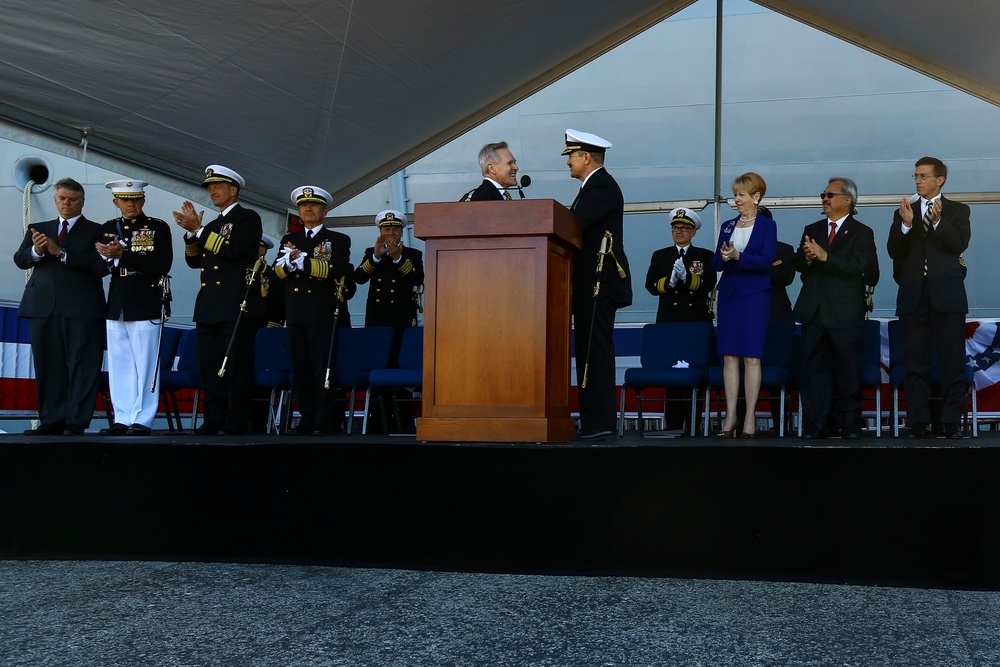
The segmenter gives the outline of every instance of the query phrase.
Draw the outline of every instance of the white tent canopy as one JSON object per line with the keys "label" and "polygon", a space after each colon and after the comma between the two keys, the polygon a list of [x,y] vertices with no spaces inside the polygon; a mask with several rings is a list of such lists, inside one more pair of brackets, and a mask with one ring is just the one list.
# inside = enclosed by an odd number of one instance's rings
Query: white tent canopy
{"label": "white tent canopy", "polygon": [[[523,1],[440,0],[436,2],[325,0],[263,0],[196,3],[185,0],[82,0],[40,8],[28,0],[7,0],[0,43],[1,118],[179,178],[197,181],[205,164],[220,163],[236,167],[248,180],[247,199],[281,210],[289,190],[305,181],[325,184],[340,203],[679,10],[695,0]],[[1000,105],[999,47],[992,32],[999,6],[979,0],[839,0],[758,0],[759,4]]]}

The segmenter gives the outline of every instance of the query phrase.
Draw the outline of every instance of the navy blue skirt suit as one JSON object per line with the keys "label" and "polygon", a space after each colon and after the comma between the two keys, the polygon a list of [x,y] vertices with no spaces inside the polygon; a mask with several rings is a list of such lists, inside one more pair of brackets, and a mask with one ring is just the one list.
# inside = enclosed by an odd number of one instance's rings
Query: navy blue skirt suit
{"label": "navy blue skirt suit", "polygon": [[771,219],[758,213],[746,247],[737,260],[724,262],[721,253],[722,244],[730,242],[739,217],[723,222],[715,254],[712,259],[712,268],[723,273],[718,282],[717,318],[718,354],[745,357],[762,358],[770,311],[770,273],[776,251],[777,239],[776,223]]}

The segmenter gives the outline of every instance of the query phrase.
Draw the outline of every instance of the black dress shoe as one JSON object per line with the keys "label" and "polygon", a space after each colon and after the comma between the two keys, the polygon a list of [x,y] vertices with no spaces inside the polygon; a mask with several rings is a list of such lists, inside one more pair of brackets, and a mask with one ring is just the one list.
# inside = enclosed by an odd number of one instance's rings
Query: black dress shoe
{"label": "black dress shoe", "polygon": [[85,427],[78,425],[71,425],[66,425],[63,435],[78,436],[83,435],[85,431]]}
{"label": "black dress shoe", "polygon": [[152,434],[152,430],[148,427],[137,423],[135,423],[130,426],[127,431],[127,435],[132,436],[148,436]]}
{"label": "black dress shoe", "polygon": [[909,430],[906,435],[906,439],[923,439],[932,437],[932,432],[927,425],[920,423],[915,423]]}
{"label": "black dress shoe", "polygon": [[860,439],[860,430],[855,426],[849,426],[851,427],[846,427],[841,430],[841,439],[857,440]]}
{"label": "black dress shoe", "polygon": [[247,435],[248,429],[244,428],[240,428],[225,426],[227,427],[223,427],[219,430],[220,434],[234,436]]}
{"label": "black dress shoe", "polygon": [[119,423],[114,423],[112,426],[100,429],[98,433],[105,436],[118,436],[127,434],[129,430],[129,426]]}
{"label": "black dress shoe", "polygon": [[813,440],[819,440],[826,439],[828,434],[824,429],[811,429],[813,430],[804,431],[801,437],[802,439]]}
{"label": "black dress shoe", "polygon": [[64,422],[58,422],[50,424],[41,424],[37,427],[33,429],[28,429],[24,431],[24,435],[37,436],[60,435],[64,432],[65,428]]}
{"label": "black dress shoe", "polygon": [[961,440],[964,437],[961,431],[956,424],[944,424],[944,431],[943,436],[947,439]]}
{"label": "black dress shoe", "polygon": [[193,430],[192,433],[199,436],[213,436],[218,434],[220,429],[214,426],[210,426],[206,424],[202,424],[202,425]]}
{"label": "black dress shoe", "polygon": [[582,430],[576,434],[576,439],[584,441],[599,440],[614,436],[611,430]]}
{"label": "black dress shoe", "polygon": [[300,423],[294,427],[287,430],[287,434],[297,436],[307,436],[312,435],[315,429],[310,425],[306,424],[304,425]]}

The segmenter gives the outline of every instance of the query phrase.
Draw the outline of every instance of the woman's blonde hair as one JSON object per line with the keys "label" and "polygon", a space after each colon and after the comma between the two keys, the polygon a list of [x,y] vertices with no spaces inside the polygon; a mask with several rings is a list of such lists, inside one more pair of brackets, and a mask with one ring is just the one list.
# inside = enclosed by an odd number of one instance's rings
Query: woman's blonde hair
{"label": "woman's blonde hair", "polygon": [[766,184],[763,178],[759,174],[752,172],[747,172],[736,178],[732,183],[732,188],[734,195],[738,192],[743,192],[751,195],[759,193],[761,201],[766,193]]}

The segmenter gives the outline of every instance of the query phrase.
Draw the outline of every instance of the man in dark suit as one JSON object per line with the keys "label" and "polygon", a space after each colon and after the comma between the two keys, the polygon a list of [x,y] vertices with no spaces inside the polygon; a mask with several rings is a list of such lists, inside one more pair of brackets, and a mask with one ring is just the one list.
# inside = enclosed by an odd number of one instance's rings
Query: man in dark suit
{"label": "man in dark suit", "polygon": [[130,179],[109,182],[105,186],[113,191],[114,203],[122,215],[105,223],[96,247],[101,256],[106,260],[111,274],[106,321],[110,392],[115,415],[115,424],[100,431],[102,435],[150,435],[159,402],[159,376],[156,368],[161,317],[169,314],[169,304],[165,303],[164,285],[172,264],[173,252],[169,225],[165,221],[147,216],[143,210],[147,182]]}
{"label": "man in dark suit", "polygon": [[517,187],[517,180],[516,176],[518,169],[515,159],[505,142],[487,144],[479,151],[479,163],[484,179],[482,184],[462,197],[460,201],[478,201],[511,200],[512,198],[507,188],[512,187]]}
{"label": "man in dark suit", "polygon": [[[628,262],[623,247],[624,199],[620,187],[604,167],[605,153],[612,143],[594,134],[567,129],[565,135],[567,163],[572,177],[581,181],[581,188],[570,208],[582,225],[582,248],[574,250],[573,263],[572,302],[575,335],[576,370],[580,412],[580,430],[577,437],[582,440],[602,439],[614,435],[617,420],[615,355],[613,335],[616,310],[632,303],[632,292]],[[595,283],[600,279],[600,291],[595,298]],[[605,260],[602,267],[599,259],[603,254]]]}
{"label": "man in dark suit", "polygon": [[964,371],[965,347],[965,319],[968,309],[962,254],[968,247],[971,235],[969,206],[943,197],[940,191],[947,179],[947,166],[936,157],[923,157],[916,162],[914,175],[917,197],[904,200],[894,215],[887,246],[898,284],[896,314],[901,322],[907,369],[904,385],[907,403],[908,439],[929,437],[931,416],[928,402],[931,396],[930,367],[930,350],[937,352],[941,367],[942,424],[947,439],[962,439],[958,423],[964,410],[966,395]]}
{"label": "man in dark suit", "polygon": [[[203,182],[214,205],[220,209],[220,215],[210,223],[202,225],[203,213],[198,213],[191,202],[185,201],[180,212],[174,212],[175,221],[185,230],[185,261],[189,267],[201,270],[201,286],[196,301],[193,318],[196,324],[201,382],[205,397],[205,422],[194,432],[198,435],[214,435],[220,432],[230,435],[241,435],[248,431],[253,385],[254,355],[254,332],[252,326],[238,326],[240,306],[247,294],[248,277],[258,260],[258,248],[262,233],[262,222],[257,212],[242,207],[238,202],[239,193],[246,183],[236,171],[220,165],[210,165],[206,170]],[[231,341],[232,345],[222,378],[218,376]]]}
{"label": "man in dark suit", "polygon": [[826,218],[806,226],[795,259],[795,267],[801,274],[802,286],[794,308],[795,319],[802,323],[801,391],[803,406],[804,438],[817,439],[826,437],[831,416],[835,415],[842,438],[855,439],[860,437],[861,413],[861,352],[866,311],[865,286],[878,284],[879,271],[873,230],[856,219],[857,187],[852,179],[834,176],[820,196]]}
{"label": "man in dark suit", "polygon": [[[693,239],[702,225],[699,214],[687,208],[675,208],[669,214],[673,244],[653,252],[644,285],[649,293],[659,297],[656,323],[702,321],[712,321],[713,315],[710,305],[711,295],[716,285],[717,273],[711,268],[712,250],[692,246]],[[665,430],[678,430],[683,428],[685,418],[691,414],[690,404],[686,405],[679,400],[673,400],[666,403]],[[679,390],[668,390],[667,398],[683,399],[685,391]]]}
{"label": "man in dark suit", "polygon": [[82,214],[85,198],[84,188],[73,179],[65,178],[55,183],[55,202],[59,217],[51,221],[31,224],[14,256],[14,262],[19,268],[32,271],[21,300],[18,316],[28,318],[36,382],[40,426],[24,433],[30,435],[80,435],[89,427],[94,410],[100,373],[103,361],[105,301],[102,279],[109,269],[94,247],[100,233],[100,225],[86,219]]}
{"label": "man in dark suit", "polygon": [[301,186],[292,191],[291,198],[297,207],[304,229],[286,235],[281,239],[279,255],[274,265],[275,276],[284,283],[286,312],[285,316],[291,357],[293,386],[299,403],[300,421],[289,433],[297,435],[332,434],[339,428],[339,419],[334,420],[335,392],[324,387],[330,354],[330,346],[338,300],[343,296],[343,285],[350,269],[350,236],[325,228],[323,222],[333,200],[330,192],[315,186]]}

